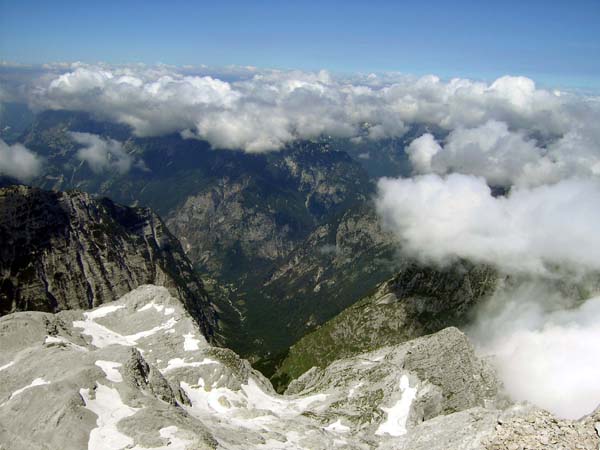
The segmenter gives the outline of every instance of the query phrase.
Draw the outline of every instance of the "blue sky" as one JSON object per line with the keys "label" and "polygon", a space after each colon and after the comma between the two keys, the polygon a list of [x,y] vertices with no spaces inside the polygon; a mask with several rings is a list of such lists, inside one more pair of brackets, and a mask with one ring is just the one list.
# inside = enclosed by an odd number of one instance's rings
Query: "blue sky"
{"label": "blue sky", "polygon": [[0,59],[13,62],[36,63],[55,61],[72,61],[122,63],[135,62],[176,64],[239,65],[314,70],[323,68],[336,72],[368,72],[397,71],[414,74],[434,73],[443,77],[460,76],[489,79],[505,74],[526,75],[543,84],[600,89],[600,0],[542,1],[391,1],[222,1],[66,1],[0,0]]}

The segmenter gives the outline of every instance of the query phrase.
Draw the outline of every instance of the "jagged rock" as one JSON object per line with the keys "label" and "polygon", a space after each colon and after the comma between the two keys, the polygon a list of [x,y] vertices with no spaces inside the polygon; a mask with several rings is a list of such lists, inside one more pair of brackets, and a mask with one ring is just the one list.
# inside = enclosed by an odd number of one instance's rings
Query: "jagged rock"
{"label": "jagged rock", "polygon": [[[130,448],[233,449],[349,449],[464,450],[514,448],[493,446],[513,442],[526,448],[525,443],[539,442],[546,433],[551,441],[562,425],[546,413],[529,408],[513,407],[505,411],[497,382],[485,363],[476,358],[466,337],[454,327],[426,337],[337,361],[323,369],[312,369],[291,386],[288,395],[277,395],[266,379],[230,350],[209,346],[189,314],[164,287],[141,286],[116,302],[87,311],[63,311],[55,315],[39,312],[20,312],[0,317],[0,440],[5,450],[54,449],[76,449],[105,450]],[[597,415],[580,422],[564,423],[573,448],[585,448],[592,441]]]}
{"label": "jagged rock", "polygon": [[[337,388],[342,387],[345,395],[352,389],[352,402],[370,404],[363,399],[375,397],[381,388],[386,395],[394,391],[393,385],[403,376],[408,377],[411,386],[418,386],[417,394],[412,405],[411,419],[415,424],[442,414],[448,414],[476,407],[487,407],[500,405],[502,401],[499,392],[500,385],[491,367],[485,362],[476,357],[472,346],[462,332],[455,328],[447,328],[437,333],[398,345],[385,347],[369,353],[364,353],[355,357],[337,360],[324,369],[313,368],[291,384],[286,391],[287,394],[326,392],[333,386]],[[362,423],[372,423],[372,416],[356,419]],[[346,402],[345,398],[337,401],[340,405]],[[357,388],[356,383],[363,384]]]}
{"label": "jagged rock", "polygon": [[138,389],[147,390],[160,399],[172,405],[183,404],[190,406],[190,402],[186,395],[178,387],[174,390],[160,372],[154,366],[150,366],[144,359],[138,349],[132,348],[130,351],[130,356],[123,367],[123,378]]}
{"label": "jagged rock", "polygon": [[600,409],[578,421],[570,420],[559,420],[546,411],[531,407],[516,407],[502,414],[498,419],[494,435],[485,440],[484,444],[486,450],[509,450],[534,449],[569,450],[573,449],[596,450],[600,447],[600,437],[596,427],[600,416]]}
{"label": "jagged rock", "polygon": [[[394,274],[398,266],[396,245],[391,235],[382,230],[380,222],[374,210],[366,206],[361,206],[352,209],[315,229],[286,259],[271,275],[261,289],[261,293],[272,300],[269,310],[274,310],[273,317],[282,316],[287,319],[286,332],[298,339],[309,330],[338,313],[372,291],[374,287]],[[306,306],[300,308],[294,306],[300,303]]]}
{"label": "jagged rock", "polygon": [[52,192],[24,186],[12,186],[0,190],[0,314],[25,310],[36,310],[52,312],[67,309],[91,308],[116,299],[140,285],[150,283],[166,286],[183,301],[207,336],[213,336],[216,324],[214,312],[202,285],[176,239],[172,236],[158,216],[144,208],[130,208],[118,205],[107,199],[96,200],[82,192]]}

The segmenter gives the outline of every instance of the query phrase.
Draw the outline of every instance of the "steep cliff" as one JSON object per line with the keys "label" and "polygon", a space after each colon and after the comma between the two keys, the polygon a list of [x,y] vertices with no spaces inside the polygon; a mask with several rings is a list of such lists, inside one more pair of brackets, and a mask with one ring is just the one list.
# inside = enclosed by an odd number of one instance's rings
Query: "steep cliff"
{"label": "steep cliff", "polygon": [[66,309],[88,309],[116,299],[140,285],[150,283],[166,286],[180,297],[207,337],[213,337],[215,329],[215,315],[202,284],[195,274],[179,243],[171,234],[158,216],[148,209],[121,206],[107,199],[95,199],[82,192],[52,192],[24,186],[13,186],[0,189],[0,304],[0,314],[18,311],[32,310],[53,312]]}
{"label": "steep cliff", "polygon": [[[250,333],[251,341],[260,340],[271,354],[264,352],[271,358],[263,359],[260,364],[267,374],[283,352],[298,339],[372,291],[380,283],[392,276],[398,269],[397,248],[391,236],[383,231],[375,212],[367,205],[361,205],[350,209],[320,225],[282,261],[273,270],[248,302],[253,302],[254,307],[245,314],[245,327]],[[237,347],[247,358],[252,356],[241,343]]]}

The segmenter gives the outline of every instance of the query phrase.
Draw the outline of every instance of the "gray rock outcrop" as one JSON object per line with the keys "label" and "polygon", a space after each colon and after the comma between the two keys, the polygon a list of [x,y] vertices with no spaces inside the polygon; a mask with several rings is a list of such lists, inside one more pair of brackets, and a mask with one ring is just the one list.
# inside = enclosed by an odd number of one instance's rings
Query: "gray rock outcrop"
{"label": "gray rock outcrop", "polygon": [[[20,312],[0,317],[0,439],[4,450],[140,449],[333,449],[401,449],[456,450],[532,448],[594,448],[599,444],[595,434],[596,415],[580,421],[559,421],[543,411],[520,405],[508,406],[494,373],[475,354],[466,336],[453,327],[432,335],[340,360],[323,369],[312,369],[290,386],[287,395],[278,395],[266,379],[230,350],[210,346],[191,317],[166,288],[148,285],[139,287],[116,302],[87,311],[64,311],[54,314],[39,312]],[[547,442],[547,447],[530,444]]]}

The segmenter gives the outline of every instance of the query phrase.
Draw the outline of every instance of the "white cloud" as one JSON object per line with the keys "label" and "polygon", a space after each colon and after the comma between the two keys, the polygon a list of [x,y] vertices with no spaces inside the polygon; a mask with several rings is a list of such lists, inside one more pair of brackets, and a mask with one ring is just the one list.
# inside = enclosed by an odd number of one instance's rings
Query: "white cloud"
{"label": "white cloud", "polygon": [[[296,71],[259,71],[255,69],[232,70],[237,76],[198,71],[193,69],[164,66],[150,67],[138,65],[122,67],[76,64],[61,72],[56,67],[40,78],[28,92],[31,105],[38,108],[84,110],[105,118],[130,125],[141,136],[156,135],[187,130],[217,147],[233,147],[255,152],[278,149],[297,138],[313,138],[323,134],[338,137],[352,137],[363,135],[371,139],[402,136],[411,123],[431,124],[449,131],[459,128],[474,128],[491,121],[504,122],[509,130],[522,133],[524,137],[531,134],[557,139],[579,128],[594,128],[599,115],[597,102],[581,97],[538,89],[531,80],[521,77],[503,77],[490,84],[462,79],[455,79],[445,82],[434,76],[415,78],[394,74],[348,78],[333,77],[326,72],[309,73]],[[593,142],[597,143],[600,137],[594,135]]]}
{"label": "white cloud", "polygon": [[499,289],[492,299],[480,309],[476,322],[467,333],[477,343],[481,354],[491,355],[506,389],[515,400],[527,400],[564,418],[576,419],[595,410],[600,405],[600,360],[597,356],[597,350],[600,345],[600,297],[594,297],[583,302],[566,298],[541,280],[519,283],[513,287]]}
{"label": "white cloud", "polygon": [[410,145],[406,149],[407,153],[415,171],[419,173],[428,173],[432,171],[432,160],[436,154],[443,150],[432,134],[427,133],[412,141]]}
{"label": "white cloud", "polygon": [[513,188],[508,197],[494,197],[484,179],[460,174],[452,174],[444,178],[437,175],[427,175],[409,179],[380,179],[378,187],[377,207],[385,222],[403,244],[405,250],[427,261],[444,262],[457,258],[465,258],[473,261],[495,265],[506,271],[548,273],[557,265],[574,270],[600,269],[600,236],[597,226],[600,221],[600,181],[569,179],[554,184],[532,188]]}
{"label": "white cloud", "polygon": [[16,178],[23,181],[27,181],[40,174],[42,167],[42,159],[36,154],[20,144],[8,145],[4,140],[0,139],[0,174]]}
{"label": "white cloud", "polygon": [[459,127],[451,132],[445,140],[443,147],[428,133],[412,141],[406,150],[415,172],[444,174],[451,173],[461,173],[482,176],[493,186],[531,186],[555,182],[566,177],[579,176],[600,176],[600,150],[599,141],[592,134],[593,130],[580,128],[570,131],[544,148],[540,147],[534,139],[530,138],[522,131],[511,131],[506,123],[491,120],[475,128]]}
{"label": "white cloud", "polygon": [[78,159],[86,162],[95,173],[100,173],[108,170],[115,171],[120,174],[125,174],[130,170],[134,162],[134,158],[125,151],[121,142],[108,138],[104,138],[94,134],[77,132],[71,132],[70,135],[77,143],[84,145],[84,148],[78,150],[77,155]]}
{"label": "white cloud", "polygon": [[[597,349],[600,344],[600,330],[597,325],[600,320],[600,236],[597,225],[600,221],[600,180],[567,178],[556,183],[534,187],[514,187],[507,196],[494,197],[484,178],[453,173],[445,177],[430,174],[408,179],[380,179],[377,207],[387,227],[395,233],[406,252],[429,263],[447,264],[458,258],[489,264],[510,275],[490,300],[481,307],[469,332],[483,354],[492,356],[507,391],[515,400],[528,400],[563,417],[576,418],[593,411],[600,403],[600,390],[597,381],[600,376],[600,361],[597,357]],[[579,297],[583,291],[591,298],[584,301]]]}

